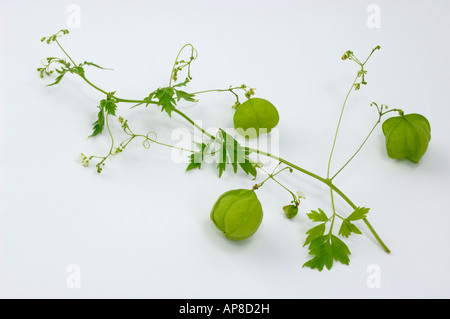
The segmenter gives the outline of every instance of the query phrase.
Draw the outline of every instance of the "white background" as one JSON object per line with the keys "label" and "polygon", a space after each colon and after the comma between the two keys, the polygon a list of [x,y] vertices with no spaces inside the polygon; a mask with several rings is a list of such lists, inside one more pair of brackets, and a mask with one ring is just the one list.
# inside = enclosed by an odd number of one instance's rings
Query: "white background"
{"label": "white background", "polygon": [[[65,1],[12,1],[0,0],[0,298],[446,298],[450,297],[449,252],[450,248],[448,194],[450,184],[448,128],[449,112],[450,1],[420,1],[374,1],[380,8],[380,28],[368,28],[370,1]],[[381,46],[367,65],[367,85],[350,97],[331,170],[337,170],[360,144],[378,116],[369,105],[372,101],[426,115],[432,126],[432,141],[419,165],[387,158],[380,126],[355,160],[336,179],[336,184],[359,206],[371,207],[369,220],[393,253],[384,253],[364,224],[357,224],[364,233],[345,240],[352,253],[349,267],[338,263],[330,270],[319,271],[301,267],[309,258],[303,244],[306,231],[313,226],[305,214],[319,207],[330,212],[329,190],[318,182],[302,174],[284,174],[280,178],[286,185],[307,195],[295,220],[286,220],[280,207],[290,202],[289,194],[270,181],[257,192],[264,209],[264,220],[258,232],[246,242],[232,242],[225,239],[209,220],[210,209],[219,195],[230,189],[249,188],[256,182],[241,174],[235,176],[228,171],[218,180],[215,165],[206,166],[200,171],[185,173],[186,164],[174,163],[170,149],[154,145],[146,151],[137,140],[123,153],[107,162],[104,172],[99,176],[93,167],[83,168],[77,160],[79,153],[103,155],[109,148],[108,135],[87,139],[96,118],[98,101],[105,97],[76,76],[66,75],[59,86],[45,87],[51,79],[40,79],[36,70],[42,58],[62,55],[56,45],[41,44],[40,39],[70,25],[69,4],[80,7],[80,24],[60,41],[76,61],[92,61],[115,71],[87,70],[89,80],[122,98],[141,99],[160,86],[166,86],[174,58],[182,44],[193,43],[200,54],[192,68],[191,92],[243,84],[256,88],[257,96],[271,100],[279,109],[280,156],[323,176],[341,105],[358,68],[355,63],[340,60],[342,53],[350,49],[363,60],[374,46]],[[196,104],[180,103],[180,109],[207,128],[232,127],[233,97],[230,93],[202,94]],[[156,130],[160,142],[178,143],[170,137],[175,128],[190,127],[176,114],[171,119],[154,107],[128,110],[129,105],[120,104],[118,112],[140,131]],[[72,289],[67,286],[69,265],[79,265],[81,288]],[[350,213],[348,205],[338,199],[337,208],[344,215]],[[370,287],[374,268],[378,270],[379,286]],[[113,121],[113,130],[119,134],[119,124]]]}

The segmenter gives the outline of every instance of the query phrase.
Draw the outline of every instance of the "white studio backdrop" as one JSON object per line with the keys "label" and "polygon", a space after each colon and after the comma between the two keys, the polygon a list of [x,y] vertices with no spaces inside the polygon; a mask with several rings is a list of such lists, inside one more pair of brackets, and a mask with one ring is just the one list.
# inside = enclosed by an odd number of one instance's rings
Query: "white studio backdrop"
{"label": "white studio backdrop", "polygon": [[[443,1],[161,1],[0,1],[0,296],[6,298],[446,298],[450,297],[448,211],[449,169],[448,123],[449,111],[450,2]],[[191,92],[246,84],[256,89],[256,96],[270,100],[279,109],[280,121],[276,131],[280,156],[321,175],[325,174],[327,162],[342,103],[358,68],[356,64],[340,59],[347,49],[364,58],[377,45],[382,46],[366,65],[368,85],[351,95],[345,111],[332,167],[337,170],[360,144],[378,116],[369,103],[374,102],[422,114],[430,120],[432,138],[427,153],[418,165],[387,158],[382,131],[378,128],[355,159],[336,179],[336,184],[361,206],[370,207],[369,220],[393,253],[386,255],[364,225],[358,224],[364,235],[346,239],[352,253],[349,267],[336,262],[331,271],[301,268],[310,257],[303,243],[311,223],[305,215],[311,210],[330,207],[328,188],[305,175],[294,173],[280,177],[285,183],[307,194],[296,219],[287,221],[281,209],[291,199],[278,185],[269,182],[257,192],[264,209],[264,220],[258,232],[250,239],[239,243],[226,240],[209,220],[210,209],[219,195],[230,189],[249,188],[256,182],[242,174],[234,175],[229,168],[219,180],[214,163],[186,174],[186,163],[177,163],[172,150],[156,145],[144,150],[139,141],[130,145],[126,152],[109,160],[100,176],[93,167],[84,168],[78,160],[79,154],[105,154],[110,146],[107,134],[89,139],[98,110],[96,106],[104,96],[74,75],[66,75],[58,86],[44,87],[52,79],[41,79],[36,71],[42,58],[63,55],[57,46],[39,42],[41,38],[67,28],[71,33],[60,40],[75,61],[91,61],[115,70],[87,69],[89,80],[128,99],[141,99],[157,88],[167,85],[175,55],[184,44],[192,43],[200,54],[192,66]],[[234,95],[226,92],[201,95],[197,103],[180,103],[180,109],[212,133],[217,127],[232,127]],[[170,119],[153,106],[130,109],[119,103],[119,112],[141,129],[156,131],[160,142],[179,143],[179,132],[195,133],[183,119],[174,115]],[[113,129],[120,130],[119,123],[113,122]],[[337,209],[347,207],[341,201]]]}

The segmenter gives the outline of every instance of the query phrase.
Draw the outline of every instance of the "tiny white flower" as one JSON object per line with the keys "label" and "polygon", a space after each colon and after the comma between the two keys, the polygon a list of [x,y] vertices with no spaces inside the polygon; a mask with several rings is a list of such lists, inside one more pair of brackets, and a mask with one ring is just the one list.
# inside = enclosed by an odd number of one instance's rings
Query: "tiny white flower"
{"label": "tiny white flower", "polygon": [[304,192],[298,191],[297,190],[297,195],[299,199],[306,199],[306,196]]}
{"label": "tiny white flower", "polygon": [[88,158],[82,153],[80,153],[77,158],[77,162],[83,164],[84,164],[84,161]]}

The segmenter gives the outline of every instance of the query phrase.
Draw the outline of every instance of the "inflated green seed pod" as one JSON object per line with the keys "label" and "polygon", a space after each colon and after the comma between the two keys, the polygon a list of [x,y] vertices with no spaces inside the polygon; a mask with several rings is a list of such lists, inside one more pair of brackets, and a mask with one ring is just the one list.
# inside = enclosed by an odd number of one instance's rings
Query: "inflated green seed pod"
{"label": "inflated green seed pod", "polygon": [[251,138],[258,137],[260,133],[268,133],[279,123],[279,114],[275,106],[270,102],[264,99],[258,98],[251,98],[238,106],[233,118],[234,127],[239,134]]}
{"label": "inflated green seed pod", "polygon": [[242,240],[250,237],[257,231],[262,221],[263,213],[261,204],[256,195],[254,190],[242,189],[227,191],[219,197],[213,207],[210,216],[216,227],[224,233],[226,237],[235,240]]}
{"label": "inflated green seed pod", "polygon": [[431,129],[429,121],[423,116],[419,114],[409,114],[389,118],[383,123],[382,128],[384,134],[386,138],[386,147],[388,156],[394,159],[407,159],[417,164],[427,150],[429,142],[431,138]]}
{"label": "inflated green seed pod", "polygon": [[298,206],[294,205],[287,205],[283,207],[284,212],[287,218],[292,218],[296,216],[298,212]]}

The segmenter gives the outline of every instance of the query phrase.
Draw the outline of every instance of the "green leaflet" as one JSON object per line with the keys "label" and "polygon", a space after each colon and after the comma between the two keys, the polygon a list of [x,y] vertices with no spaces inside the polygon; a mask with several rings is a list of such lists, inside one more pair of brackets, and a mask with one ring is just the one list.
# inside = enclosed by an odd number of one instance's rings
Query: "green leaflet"
{"label": "green leaflet", "polygon": [[116,101],[114,98],[115,91],[113,92],[108,93],[106,99],[102,99],[98,107],[100,110],[97,117],[97,121],[93,123],[93,133],[89,136],[91,137],[95,136],[101,133],[102,133],[105,123],[105,114],[109,114],[115,116],[117,116],[115,112],[117,108]]}
{"label": "green leaflet", "polygon": [[315,256],[305,263],[302,267],[308,267],[322,271],[325,266],[329,271],[333,265],[334,261],[338,261],[343,264],[348,265],[350,261],[348,256],[351,254],[346,244],[340,239],[334,235],[330,234],[317,237],[310,243],[309,248],[309,254]]}
{"label": "green leaflet", "polygon": [[175,90],[176,92],[176,97],[178,103],[181,100],[179,99],[183,99],[189,102],[196,102],[198,101],[194,98],[195,96],[194,94],[188,93],[184,91],[179,90]]}
{"label": "green leaflet", "polygon": [[305,246],[309,244],[318,237],[323,236],[326,229],[326,222],[324,223],[322,223],[308,230],[306,233],[308,235],[303,246]]}
{"label": "green leaflet", "polygon": [[346,219],[344,220],[343,220],[338,234],[342,236],[343,237],[347,238],[353,233],[358,234],[362,234],[362,232],[357,228],[358,227]]}
{"label": "green leaflet", "polygon": [[429,121],[423,115],[412,113],[414,114],[402,115],[388,119],[383,123],[382,128],[383,132],[386,138],[386,147],[388,156],[394,159],[407,159],[417,164],[427,150],[431,137],[431,129]]}
{"label": "green leaflet", "polygon": [[329,220],[329,219],[325,213],[322,209],[318,208],[318,211],[311,210],[311,212],[307,213],[307,217],[314,222],[320,222],[322,223],[316,226],[315,226],[307,231],[306,234],[308,235],[303,246],[305,246],[309,244],[316,238],[324,235],[326,229],[326,225]]}
{"label": "green leaflet", "polygon": [[93,133],[89,136],[91,137],[95,136],[101,133],[102,132],[104,127],[105,121],[104,109],[100,107],[100,112],[99,110],[97,121],[93,123]]}
{"label": "green leaflet", "polygon": [[368,213],[370,209],[368,208],[363,207],[359,207],[351,214],[346,219],[350,221],[354,221],[359,220],[365,218]]}
{"label": "green leaflet", "polygon": [[[174,87],[178,87],[184,85],[184,82],[172,87],[167,87],[159,88],[151,93],[149,96],[144,99],[144,101],[147,101],[146,106],[151,102],[153,98],[158,99],[157,105],[161,106],[161,111],[165,111],[170,117],[172,112],[176,107],[177,103],[182,99],[189,102],[196,102],[195,95],[186,92],[178,89],[174,89]],[[140,103],[134,106],[142,104]]]}
{"label": "green leaflet", "polygon": [[307,217],[313,221],[314,222],[325,222],[329,220],[327,216],[322,209],[319,208],[318,210],[319,212],[312,210],[311,213],[307,213]]}
{"label": "green leaflet", "polygon": [[370,209],[368,208],[362,207],[358,207],[355,211],[342,221],[342,223],[338,234],[342,236],[343,237],[347,238],[353,233],[358,234],[362,234],[362,233],[357,226],[352,223],[351,222],[351,221],[355,221],[366,218],[368,213]]}
{"label": "green leaflet", "polygon": [[233,167],[234,173],[236,173],[239,165],[244,172],[248,175],[249,174],[256,178],[257,173],[256,168],[250,162],[249,158],[247,156],[250,154],[230,135],[223,130],[221,128],[219,133],[222,141],[219,151],[218,150],[219,157],[218,159],[219,163],[217,167],[219,171],[219,178],[221,177],[226,168],[226,164],[231,164]]}
{"label": "green leaflet", "polygon": [[83,63],[78,66],[82,67],[84,65],[92,66],[100,69],[107,70],[113,70],[110,68],[106,68],[99,66],[99,65],[92,62],[84,61]]}
{"label": "green leaflet", "polygon": [[113,97],[115,93],[116,92],[112,92],[107,94],[107,98],[100,101],[100,107],[105,109],[106,112],[111,115],[116,116],[115,112],[117,108],[116,101]]}
{"label": "green leaflet", "polygon": [[203,143],[196,143],[201,147],[200,151],[192,153],[189,157],[189,163],[185,171],[195,170],[196,168],[201,169],[202,163],[207,155],[215,154],[218,163],[219,179],[227,168],[227,164],[231,164],[233,168],[234,173],[237,173],[239,167],[248,175],[256,177],[257,171],[254,164],[251,163],[249,157],[248,159],[249,152],[244,149],[231,135],[227,134],[224,130],[220,129],[219,134],[220,139],[215,140],[220,144],[218,149],[212,153],[208,153],[212,143],[207,144]]}
{"label": "green leaflet", "polygon": [[149,97],[150,101],[153,97],[158,100],[158,104],[156,105],[162,106],[161,111],[166,111],[169,116],[170,117],[171,117],[171,113],[175,108],[176,104],[175,100],[173,96],[175,92],[173,88],[171,87],[166,87],[164,88],[160,88],[151,93]]}
{"label": "green leaflet", "polygon": [[252,138],[259,136],[262,133],[268,133],[279,123],[279,113],[273,104],[266,100],[259,98],[250,98],[239,106],[236,111],[233,118],[234,126],[237,131],[240,135]]}
{"label": "green leaflet", "polygon": [[209,148],[210,144],[201,143],[201,151],[191,154],[189,158],[190,162],[187,168],[186,167],[186,171],[188,171],[192,170],[196,168],[201,169],[201,166],[206,152]]}

